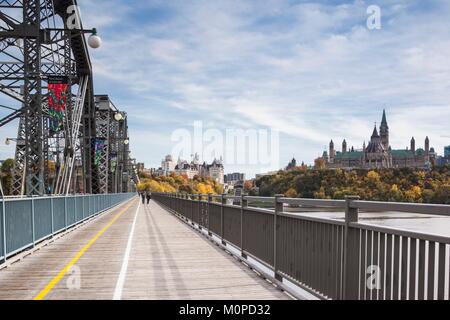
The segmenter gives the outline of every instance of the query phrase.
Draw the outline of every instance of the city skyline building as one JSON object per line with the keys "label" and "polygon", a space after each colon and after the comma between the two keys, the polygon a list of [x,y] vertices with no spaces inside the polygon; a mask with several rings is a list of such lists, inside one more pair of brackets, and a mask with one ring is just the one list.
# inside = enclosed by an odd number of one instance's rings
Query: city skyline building
{"label": "city skyline building", "polygon": [[342,147],[341,151],[337,151],[333,140],[329,143],[329,150],[324,152],[321,158],[325,161],[326,168],[333,169],[340,168],[344,169],[363,168],[371,169],[372,168],[400,168],[404,167],[417,168],[428,168],[436,161],[436,153],[434,148],[430,146],[430,140],[428,136],[424,139],[424,148],[416,148],[416,141],[414,137],[411,138],[409,148],[401,149],[393,149],[390,143],[390,129],[387,120],[386,111],[383,109],[382,120],[378,131],[376,123],[368,144],[364,140],[362,149],[356,150],[352,147],[349,151],[347,145],[345,138],[342,143]]}

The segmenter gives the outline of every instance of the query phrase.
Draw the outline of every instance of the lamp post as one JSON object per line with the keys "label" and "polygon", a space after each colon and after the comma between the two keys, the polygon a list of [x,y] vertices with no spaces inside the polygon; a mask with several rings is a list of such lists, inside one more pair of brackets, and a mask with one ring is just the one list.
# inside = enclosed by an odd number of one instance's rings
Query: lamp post
{"label": "lamp post", "polygon": [[15,142],[20,145],[21,144],[25,144],[25,140],[21,139],[11,138],[6,138],[5,143],[5,145],[9,146],[10,144],[11,146],[11,142]]}
{"label": "lamp post", "polygon": [[[102,40],[100,36],[98,35],[97,30],[96,28],[90,29],[81,29],[61,28],[47,28],[42,31],[44,31],[44,35],[48,35],[49,38],[49,34],[51,31],[58,32],[66,32],[77,33],[79,32],[85,34],[90,34],[89,38],[88,39],[88,44],[91,48],[96,49],[98,49],[102,44]],[[16,42],[19,47],[23,45],[20,38]]]}

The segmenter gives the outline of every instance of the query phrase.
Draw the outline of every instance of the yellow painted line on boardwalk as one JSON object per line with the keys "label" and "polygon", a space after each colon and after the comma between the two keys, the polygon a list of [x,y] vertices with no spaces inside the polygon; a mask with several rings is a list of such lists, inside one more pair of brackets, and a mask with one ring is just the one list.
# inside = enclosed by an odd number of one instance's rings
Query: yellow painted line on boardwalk
{"label": "yellow painted line on boardwalk", "polygon": [[96,241],[120,216],[128,210],[135,201],[133,201],[128,205],[120,212],[104,227],[79,251],[67,265],[59,272],[57,276],[52,279],[47,285],[33,300],[41,300],[45,298],[45,297],[64,276],[70,269]]}

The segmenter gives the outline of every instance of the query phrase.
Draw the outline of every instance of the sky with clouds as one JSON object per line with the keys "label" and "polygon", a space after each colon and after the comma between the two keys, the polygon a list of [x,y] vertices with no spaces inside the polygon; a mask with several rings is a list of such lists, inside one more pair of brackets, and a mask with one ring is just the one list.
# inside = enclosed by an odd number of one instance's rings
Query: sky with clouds
{"label": "sky with clouds", "polygon": [[[175,143],[171,138],[174,131],[181,129],[193,130],[194,121],[202,121],[204,129],[213,128],[225,133],[227,129],[271,129],[279,132],[279,163],[268,167],[229,165],[225,171],[245,171],[248,176],[284,165],[293,157],[310,164],[324,149],[332,138],[338,146],[345,137],[350,146],[361,147],[364,140],[369,140],[375,122],[380,122],[383,108],[387,111],[393,148],[405,148],[413,135],[419,148],[427,134],[438,153],[443,153],[443,147],[450,144],[450,21],[450,1],[445,0],[307,1],[281,0],[251,1],[217,0],[79,0],[84,27],[97,27],[103,40],[103,47],[92,52],[96,93],[108,93],[115,104],[129,114],[130,137],[134,156],[148,167],[158,167],[164,155],[171,152]],[[368,30],[366,23],[368,6],[373,4],[381,8],[381,30]],[[0,139],[15,135],[15,123],[0,129]],[[13,147],[0,146],[0,158],[13,155]]]}

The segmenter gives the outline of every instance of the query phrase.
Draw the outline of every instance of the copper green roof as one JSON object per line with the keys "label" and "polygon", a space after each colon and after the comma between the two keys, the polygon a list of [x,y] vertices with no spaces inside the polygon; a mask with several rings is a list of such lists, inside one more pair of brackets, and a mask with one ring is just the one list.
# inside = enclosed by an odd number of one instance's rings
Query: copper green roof
{"label": "copper green roof", "polygon": [[359,159],[363,157],[363,152],[357,151],[353,151],[355,152],[345,152],[347,153],[337,152],[335,158],[336,159]]}
{"label": "copper green roof", "polygon": [[392,150],[391,153],[393,158],[412,158],[414,157],[414,153],[410,150],[403,149],[399,149],[397,150]]}

